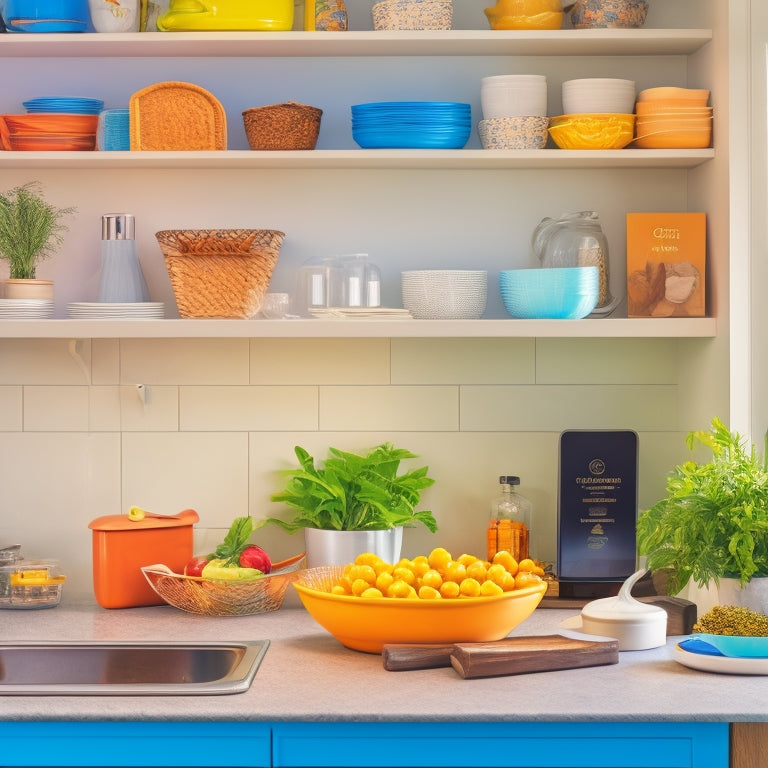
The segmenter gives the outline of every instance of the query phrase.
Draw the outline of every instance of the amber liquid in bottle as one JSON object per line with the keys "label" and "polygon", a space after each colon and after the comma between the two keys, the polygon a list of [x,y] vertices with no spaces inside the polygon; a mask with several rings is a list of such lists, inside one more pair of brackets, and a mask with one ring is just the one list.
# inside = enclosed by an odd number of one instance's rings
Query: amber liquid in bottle
{"label": "amber liquid in bottle", "polygon": [[500,480],[502,495],[491,504],[491,517],[487,532],[487,558],[490,562],[498,551],[509,551],[518,562],[530,556],[529,543],[529,530],[532,506],[529,500],[512,489],[520,483],[519,478],[514,476],[501,476]]}

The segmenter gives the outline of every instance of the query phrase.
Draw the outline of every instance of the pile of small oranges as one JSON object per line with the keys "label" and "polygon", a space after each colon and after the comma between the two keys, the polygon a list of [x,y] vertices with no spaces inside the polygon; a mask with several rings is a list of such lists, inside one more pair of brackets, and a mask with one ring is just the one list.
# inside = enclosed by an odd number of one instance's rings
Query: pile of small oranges
{"label": "pile of small oranges", "polygon": [[498,551],[490,562],[469,554],[463,554],[455,559],[445,548],[434,548],[429,555],[400,560],[394,565],[369,552],[358,555],[353,563],[344,566],[343,575],[331,588],[332,594],[369,598],[442,599],[493,596],[542,583],[543,569],[529,558],[518,562],[508,551]]}

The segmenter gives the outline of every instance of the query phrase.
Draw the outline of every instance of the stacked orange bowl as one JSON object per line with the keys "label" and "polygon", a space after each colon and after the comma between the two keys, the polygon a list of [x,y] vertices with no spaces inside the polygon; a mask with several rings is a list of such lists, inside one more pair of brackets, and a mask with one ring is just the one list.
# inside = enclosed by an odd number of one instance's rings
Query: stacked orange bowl
{"label": "stacked orange bowl", "polygon": [[707,106],[710,94],[709,90],[672,87],[656,87],[639,92],[635,106],[636,118],[636,136],[634,146],[647,149],[686,149],[706,148],[711,146],[713,113],[712,107]]}

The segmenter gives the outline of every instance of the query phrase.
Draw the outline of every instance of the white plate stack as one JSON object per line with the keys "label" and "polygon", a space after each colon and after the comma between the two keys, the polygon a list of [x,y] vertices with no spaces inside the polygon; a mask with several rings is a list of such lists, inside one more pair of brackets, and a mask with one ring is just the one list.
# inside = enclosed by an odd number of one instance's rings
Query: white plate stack
{"label": "white plate stack", "polygon": [[563,114],[629,114],[633,112],[636,98],[636,81],[614,78],[584,78],[565,81],[562,85],[562,98]]}
{"label": "white plate stack", "polygon": [[7,319],[44,319],[53,317],[54,309],[54,301],[49,299],[0,299],[0,318]]}
{"label": "white plate stack", "polygon": [[164,302],[132,302],[128,303],[108,302],[72,302],[67,305],[68,317],[72,319],[152,319],[165,318]]}
{"label": "white plate stack", "polygon": [[547,81],[545,75],[511,74],[485,77],[481,79],[481,105],[484,119],[535,116],[547,116]]}

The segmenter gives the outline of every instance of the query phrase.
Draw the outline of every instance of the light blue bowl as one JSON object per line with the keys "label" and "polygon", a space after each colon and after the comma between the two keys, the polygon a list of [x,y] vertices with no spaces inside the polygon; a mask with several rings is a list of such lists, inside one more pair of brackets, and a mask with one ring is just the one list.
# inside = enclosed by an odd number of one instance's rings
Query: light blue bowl
{"label": "light blue bowl", "polygon": [[599,296],[599,273],[596,265],[587,267],[555,268],[541,268],[506,270],[499,272],[499,286],[503,302],[509,315],[521,319],[580,319],[586,317],[595,309]]}

